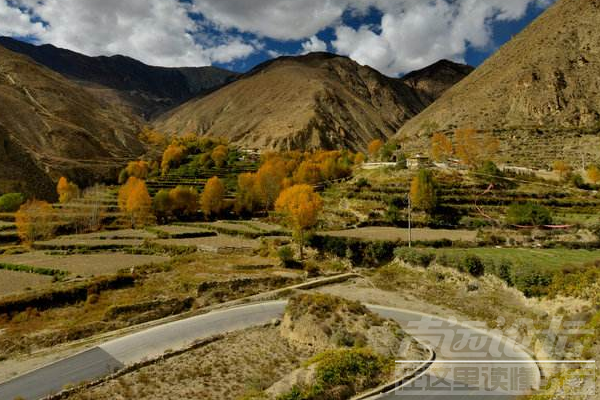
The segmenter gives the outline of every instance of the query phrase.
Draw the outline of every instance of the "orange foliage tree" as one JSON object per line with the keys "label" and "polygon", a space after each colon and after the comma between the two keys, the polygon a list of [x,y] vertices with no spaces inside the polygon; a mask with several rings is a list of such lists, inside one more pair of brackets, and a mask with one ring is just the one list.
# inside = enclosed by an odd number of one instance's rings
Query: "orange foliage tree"
{"label": "orange foliage tree", "polygon": [[225,187],[219,178],[215,176],[208,180],[201,195],[200,204],[205,217],[209,218],[214,216],[220,214],[224,207]]}
{"label": "orange foliage tree", "polygon": [[383,146],[384,144],[382,140],[376,139],[369,143],[368,148],[368,152],[371,157],[375,157],[379,152]]}
{"label": "orange foliage tree", "polygon": [[176,144],[170,144],[164,152],[162,157],[161,168],[163,175],[167,173],[171,167],[178,164],[182,161],[186,154],[186,149],[184,146]]}
{"label": "orange foliage tree", "polygon": [[365,155],[364,154],[359,152],[354,157],[354,163],[355,165],[359,165],[363,163],[364,163],[365,159]]}
{"label": "orange foliage tree", "polygon": [[69,181],[64,176],[59,179],[56,190],[59,197],[59,203],[66,203],[78,197],[79,195],[79,187],[75,184]]}
{"label": "orange foliage tree", "polygon": [[311,186],[303,184],[293,186],[284,190],[279,196],[275,205],[276,210],[286,216],[299,242],[300,252],[300,257],[303,258],[304,235],[305,231],[315,226],[318,220],[318,216],[323,207],[323,202],[320,196],[315,192]]}
{"label": "orange foliage tree", "polygon": [[566,179],[572,171],[572,167],[565,161],[561,160],[558,160],[553,163],[553,169],[555,173],[557,173],[562,180]]}
{"label": "orange foliage tree", "polygon": [[145,182],[137,177],[130,177],[124,185],[120,189],[118,195],[118,204],[121,211],[126,214],[132,227],[143,226],[151,222],[151,216],[152,200],[148,192]]}
{"label": "orange foliage tree", "polygon": [[218,145],[218,146],[214,148],[211,154],[211,158],[214,162],[217,167],[219,168],[223,167],[228,156],[229,151],[226,145]]}
{"label": "orange foliage tree", "polygon": [[444,133],[439,132],[433,134],[431,141],[431,154],[433,159],[440,162],[445,161],[452,156],[453,152],[453,147],[452,142]]}
{"label": "orange foliage tree", "polygon": [[293,177],[294,182],[301,184],[302,183],[306,184],[313,185],[317,184],[323,180],[321,170],[321,166],[315,162],[309,161],[303,161],[298,167]]}
{"label": "orange foliage tree", "polygon": [[482,165],[483,162],[491,160],[497,152],[499,148],[499,141],[490,135],[486,134],[478,135],[477,131],[473,129],[463,129],[455,131],[455,150],[462,163],[472,168],[476,168]]}
{"label": "orange foliage tree", "polygon": [[15,222],[17,229],[17,233],[22,240],[27,243],[31,243],[37,240],[47,239],[51,237],[54,233],[56,225],[56,216],[55,211],[51,205],[45,201],[31,200],[22,205],[15,215]]}

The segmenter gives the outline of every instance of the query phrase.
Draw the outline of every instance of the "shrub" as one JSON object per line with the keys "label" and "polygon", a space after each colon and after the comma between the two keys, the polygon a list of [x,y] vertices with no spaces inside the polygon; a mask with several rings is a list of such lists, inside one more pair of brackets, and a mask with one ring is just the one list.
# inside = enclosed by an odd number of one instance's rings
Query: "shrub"
{"label": "shrub", "polygon": [[278,249],[277,254],[282,263],[285,267],[290,267],[294,262],[294,253],[291,247],[287,246],[283,246]]}
{"label": "shrub", "polygon": [[538,204],[530,202],[524,203],[514,203],[509,207],[507,215],[507,223],[515,225],[530,225],[537,226],[551,224],[552,222],[552,217],[550,211],[546,208]]}
{"label": "shrub", "polygon": [[478,256],[472,255],[467,255],[462,261],[461,266],[461,270],[470,274],[475,277],[479,277],[485,275],[485,266],[482,260]]}
{"label": "shrub", "polygon": [[414,249],[406,247],[399,247],[394,250],[394,256],[403,261],[414,266],[418,266],[427,268],[432,263],[435,258],[435,254],[431,252],[427,251]]}
{"label": "shrub", "polygon": [[24,195],[20,193],[8,193],[0,196],[0,212],[16,212],[19,208],[26,200]]}
{"label": "shrub", "polygon": [[364,188],[368,188],[371,186],[367,179],[365,178],[360,178],[356,183],[356,188],[360,190]]}

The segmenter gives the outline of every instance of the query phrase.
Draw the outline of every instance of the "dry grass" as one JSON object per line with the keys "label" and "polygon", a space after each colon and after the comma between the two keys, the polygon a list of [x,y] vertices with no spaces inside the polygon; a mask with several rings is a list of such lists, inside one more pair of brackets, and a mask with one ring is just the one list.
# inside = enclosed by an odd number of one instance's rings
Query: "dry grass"
{"label": "dry grass", "polygon": [[75,238],[67,236],[59,238],[45,241],[34,242],[34,247],[44,249],[67,249],[80,247],[90,249],[137,247],[141,246],[145,241],[141,239],[97,239]]}
{"label": "dry grass", "polygon": [[[398,241],[408,241],[408,229],[389,227],[365,227],[361,228],[337,231],[321,232],[321,234],[330,236],[354,238],[365,240]],[[454,241],[468,241],[472,242],[476,240],[477,232],[465,230],[438,230],[422,228],[412,229],[412,240],[419,241],[429,241],[446,239]]]}
{"label": "dry grass", "polygon": [[192,235],[196,234],[201,235],[205,234],[209,232],[208,230],[193,226],[189,225],[184,226],[182,225],[165,225],[161,226],[156,226],[151,229],[169,236],[188,235]]}
{"label": "dry grass", "polygon": [[194,238],[174,239],[160,239],[153,241],[159,244],[163,245],[190,246],[194,246],[203,251],[218,253],[250,252],[256,250],[260,247],[260,240],[247,239],[240,237],[224,235],[218,235],[218,236]]}
{"label": "dry grass", "polygon": [[71,235],[59,238],[57,239],[74,239],[79,240],[100,239],[104,240],[111,239],[152,239],[157,237],[157,234],[141,229],[120,229],[122,230],[108,231],[103,231],[84,234],[79,234]]}
{"label": "dry grass", "polygon": [[95,276],[115,273],[121,270],[148,264],[157,263],[161,263],[169,261],[169,257],[149,255],[135,255],[119,253],[59,255],[50,255],[42,251],[34,251],[27,253],[14,255],[0,256],[0,263],[24,265],[62,270],[82,276]]}
{"label": "dry grass", "polygon": [[146,367],[118,379],[107,382],[84,393],[68,397],[72,400],[95,399],[176,399],[195,399],[228,400],[237,399],[245,394],[265,389],[288,373],[300,366],[301,362],[313,355],[306,351],[302,352],[292,347],[279,333],[278,327],[255,328],[233,334],[218,341],[151,366]]}
{"label": "dry grass", "polygon": [[29,289],[38,288],[52,284],[53,278],[50,276],[46,276],[23,272],[4,270],[0,270],[0,296],[17,293]]}

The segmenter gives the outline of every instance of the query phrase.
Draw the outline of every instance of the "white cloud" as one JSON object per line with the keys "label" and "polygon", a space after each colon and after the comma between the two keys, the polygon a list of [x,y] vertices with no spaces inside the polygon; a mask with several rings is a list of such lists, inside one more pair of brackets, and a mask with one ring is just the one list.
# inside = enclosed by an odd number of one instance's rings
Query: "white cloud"
{"label": "white cloud", "polygon": [[[22,36],[30,35],[44,42],[92,55],[121,53],[151,64],[174,66],[206,65],[215,62],[226,63],[245,58],[254,53],[263,50],[270,54],[278,54],[279,48],[263,49],[262,38],[298,41],[302,52],[327,50],[329,45],[315,35],[327,28],[333,28],[336,36],[330,45],[333,50],[387,73],[395,75],[426,66],[442,58],[463,61],[468,47],[485,48],[492,46],[492,25],[494,21],[516,20],[522,17],[530,5],[547,6],[555,0],[188,0],[10,0],[0,0],[0,34]],[[377,8],[383,14],[380,25],[354,28],[343,24],[342,17],[348,10],[356,16],[366,14],[370,8]],[[249,41],[242,33],[253,33],[257,39]],[[192,13],[200,13],[204,19],[200,20],[191,17]],[[14,7],[17,1],[21,9]]]}
{"label": "white cloud", "polygon": [[315,36],[310,37],[308,41],[302,43],[302,53],[304,54],[312,52],[324,52],[328,50],[327,44],[325,41],[321,40],[315,35]]}

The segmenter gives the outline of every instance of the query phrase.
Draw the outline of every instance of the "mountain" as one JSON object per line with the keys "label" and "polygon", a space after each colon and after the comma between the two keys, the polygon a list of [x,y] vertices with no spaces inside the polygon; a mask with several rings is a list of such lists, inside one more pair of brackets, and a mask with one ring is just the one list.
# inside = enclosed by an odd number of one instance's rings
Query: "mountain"
{"label": "mountain", "polygon": [[430,98],[443,91],[444,79],[428,84],[426,75],[419,75],[415,80],[417,88],[413,88],[402,80],[388,77],[367,66],[361,66],[349,58],[326,53],[312,53],[307,55],[292,57],[282,57],[261,64],[234,82],[205,97],[192,100],[158,118],[155,122],[156,129],[169,133],[183,134],[191,132],[214,136],[226,137],[230,141],[249,148],[296,149],[314,149],[347,148],[364,150],[372,139],[388,139],[409,119],[416,115],[432,102]]}
{"label": "mountain", "polygon": [[82,185],[90,184],[113,173],[125,160],[142,154],[145,148],[136,138],[140,128],[140,121],[119,105],[104,101],[80,85],[20,54],[15,53],[0,46],[0,165],[0,192],[21,191],[33,196],[52,199],[55,195],[54,184],[60,175],[65,175]]}
{"label": "mountain", "polygon": [[433,64],[420,70],[415,71],[403,76],[402,81],[412,88],[416,90],[424,104],[430,104],[438,98],[447,90],[463,79],[475,69],[471,66],[457,63],[447,60],[441,60]]}
{"label": "mountain", "polygon": [[119,55],[108,57],[91,57],[50,45],[37,46],[7,37],[0,37],[0,45],[12,51],[28,56],[37,62],[95,91],[96,95],[105,97],[109,101],[119,101],[132,108],[133,113],[149,118],[195,97],[204,95],[234,80],[238,75],[237,73],[213,67],[183,68],[170,68],[150,66],[131,58]]}
{"label": "mountain", "polygon": [[542,167],[550,165],[553,160],[564,158],[578,164],[583,159],[600,161],[600,92],[600,30],[597,25],[600,20],[600,0],[558,0],[555,4],[466,78],[448,91],[423,112],[399,129],[399,135],[417,152],[428,146],[425,126],[437,125],[443,131],[469,127],[484,131],[491,131],[502,140],[502,161]]}

